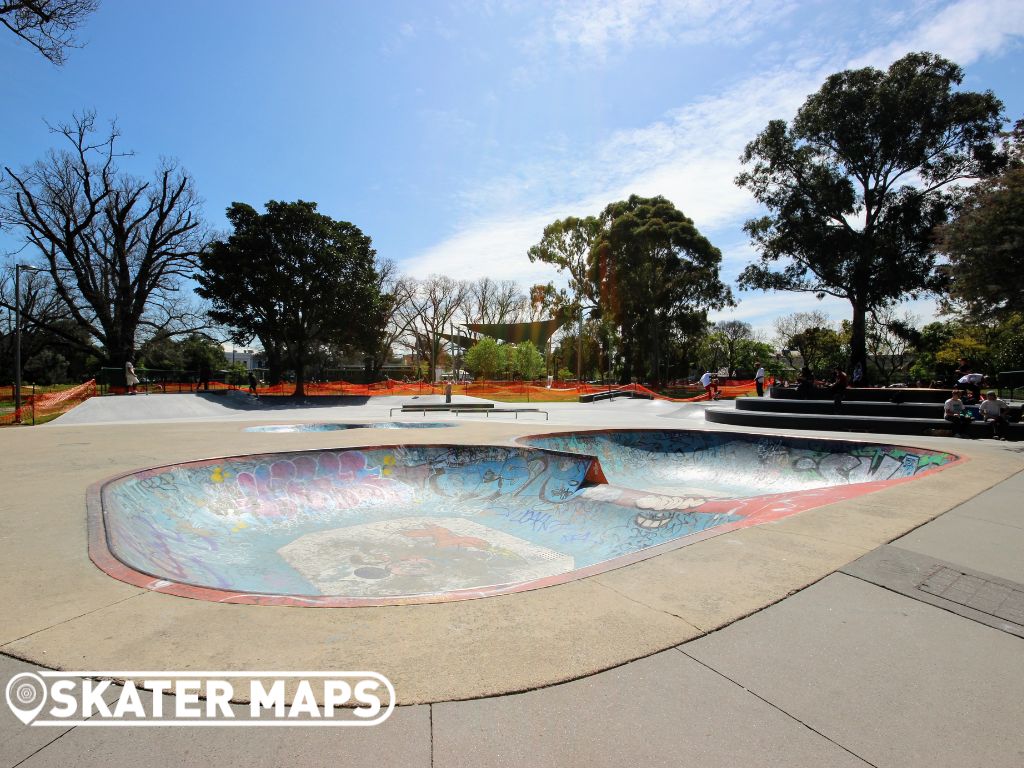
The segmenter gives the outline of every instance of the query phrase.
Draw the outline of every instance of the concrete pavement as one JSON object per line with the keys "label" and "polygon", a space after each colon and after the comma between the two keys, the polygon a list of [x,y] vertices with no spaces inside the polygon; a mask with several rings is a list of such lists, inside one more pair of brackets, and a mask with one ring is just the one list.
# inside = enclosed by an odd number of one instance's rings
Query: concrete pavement
{"label": "concrete pavement", "polygon": [[[794,516],[796,527],[760,526],[745,538],[730,533],[657,558],[580,582],[592,585],[545,610],[486,609],[475,619],[460,608],[506,600],[501,598],[457,604],[427,618],[396,621],[394,643],[441,684],[423,704],[399,707],[387,724],[369,729],[25,728],[0,704],[0,765],[188,765],[203,760],[229,765],[457,765],[888,766],[1018,766],[1024,763],[1024,604],[1024,482],[1022,453],[1011,446],[922,438],[914,443],[968,453],[973,461],[929,479]],[[114,581],[82,562],[81,539],[61,532],[81,524],[81,483],[98,474],[231,451],[281,450],[379,438],[341,433],[311,436],[242,434],[233,421],[253,421],[251,414],[224,423],[180,423],[63,427],[59,422],[34,430],[4,431],[4,478],[18,477],[23,488],[8,490],[0,518],[4,562],[1,653],[31,657],[42,665],[55,653],[66,667],[111,647],[110,661],[148,644],[148,659],[172,666],[190,646],[217,645],[207,627],[182,622],[198,603],[168,597],[149,620],[140,591]],[[233,610],[224,625],[237,639],[225,662],[247,657],[246,646],[275,646],[262,632],[271,625],[245,619],[249,606],[211,606]],[[525,693],[446,702],[463,676],[527,680]],[[642,403],[618,402],[601,412],[600,425],[685,426]],[[333,643],[335,661],[377,620],[345,611],[346,623],[314,634],[314,643]],[[457,441],[500,440],[539,430],[522,423],[460,426]],[[493,624],[488,653],[475,655],[459,638]],[[561,423],[595,426],[594,412],[560,409]],[[0,655],[2,680],[38,666]],[[315,609],[284,609],[288,624],[315,614],[333,619],[343,614]],[[428,628],[452,648],[440,656],[426,650]],[[544,656],[568,683],[544,682]],[[532,613],[553,614],[551,624],[519,627]],[[533,645],[495,643],[525,630]],[[284,660],[297,632],[288,635],[276,658]],[[382,659],[393,651],[379,646],[365,657]],[[554,588],[531,593],[555,601]],[[300,420],[336,420],[305,412]],[[380,417],[361,408],[358,421]],[[151,623],[143,634],[130,622]],[[195,638],[174,636],[175,625]]]}

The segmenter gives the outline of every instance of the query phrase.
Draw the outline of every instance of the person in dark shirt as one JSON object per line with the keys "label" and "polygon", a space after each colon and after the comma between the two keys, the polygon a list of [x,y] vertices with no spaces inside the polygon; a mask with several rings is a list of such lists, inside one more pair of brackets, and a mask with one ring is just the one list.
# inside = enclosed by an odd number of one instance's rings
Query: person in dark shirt
{"label": "person in dark shirt", "polygon": [[833,398],[835,406],[838,407],[841,405],[842,399],[848,385],[848,376],[841,368],[837,367],[834,370],[835,378],[829,390]]}

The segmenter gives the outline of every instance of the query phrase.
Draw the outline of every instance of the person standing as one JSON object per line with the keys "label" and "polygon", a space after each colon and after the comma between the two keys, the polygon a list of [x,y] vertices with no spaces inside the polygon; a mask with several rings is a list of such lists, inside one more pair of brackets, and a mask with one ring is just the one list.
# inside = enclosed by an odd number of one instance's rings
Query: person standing
{"label": "person standing", "polygon": [[248,374],[248,379],[249,393],[258,399],[257,384],[257,380],[254,372],[251,369]]}
{"label": "person standing", "polygon": [[848,376],[841,368],[837,367],[834,370],[835,378],[829,390],[833,398],[834,404],[837,408],[841,405],[842,399],[848,385]]}
{"label": "person standing", "polygon": [[754,364],[757,366],[757,370],[755,374],[755,383],[757,395],[759,397],[763,397],[765,374],[765,370],[762,365],[758,362]]}
{"label": "person standing", "polygon": [[985,378],[983,374],[972,371],[970,368],[962,369],[963,375],[958,379],[957,383],[958,387],[967,392],[967,398],[965,404],[972,405],[978,403],[981,398],[980,394],[981,388]]}
{"label": "person standing", "polygon": [[700,383],[704,388],[706,394],[709,400],[713,399],[713,395],[711,383],[712,383],[712,376],[710,371],[706,371],[700,379]]}
{"label": "person standing", "polygon": [[136,389],[140,381],[135,371],[132,360],[127,360],[125,367],[125,373],[126,383],[128,390],[128,394],[132,395],[136,395]]}
{"label": "person standing", "polygon": [[452,400],[452,385],[451,381],[447,381],[444,386],[445,404],[451,404]]}
{"label": "person standing", "polygon": [[211,367],[208,361],[204,361],[200,364],[199,381],[199,385],[201,385],[204,391],[209,391],[209,388],[211,376]]}

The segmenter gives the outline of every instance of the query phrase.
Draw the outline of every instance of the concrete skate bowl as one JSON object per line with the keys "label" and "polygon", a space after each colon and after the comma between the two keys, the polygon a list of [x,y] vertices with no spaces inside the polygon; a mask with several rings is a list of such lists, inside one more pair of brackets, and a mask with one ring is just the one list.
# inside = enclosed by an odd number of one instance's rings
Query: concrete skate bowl
{"label": "concrete skate bowl", "polygon": [[[436,602],[482,597],[554,585],[632,563],[734,528],[774,519],[904,478],[888,461],[909,467],[911,462],[890,451],[877,461],[879,470],[859,484],[831,484],[821,476],[826,444],[839,456],[868,460],[856,444],[816,441],[813,450],[747,436],[742,460],[734,458],[718,471],[722,476],[740,471],[795,476],[755,495],[722,489],[715,495],[707,482],[686,492],[651,471],[657,491],[639,487],[646,471],[639,466],[626,472],[616,449],[601,451],[610,458],[606,472],[596,456],[537,447],[429,445],[356,448],[251,455],[166,466],[122,476],[89,489],[90,556],[101,569],[120,580],[172,595],[232,603],[331,607]],[[917,452],[917,474],[957,460],[952,454]],[[727,460],[735,448],[723,433],[699,433]],[[557,436],[530,438],[577,447],[594,436]],[[661,435],[674,446],[682,439],[669,433],[605,433],[609,435]],[[817,456],[817,470],[799,464],[803,450]],[[647,466],[669,459],[665,450]]]}
{"label": "concrete skate bowl", "polygon": [[697,430],[625,429],[551,433],[520,438],[517,442],[526,446],[596,457],[609,484],[670,497],[692,497],[696,500],[761,498],[774,506],[788,499],[823,498],[812,506],[868,492],[891,482],[906,480],[947,466],[960,459],[952,454],[919,448],[875,443]]}
{"label": "concrete skate bowl", "polygon": [[458,425],[445,422],[377,422],[375,423],[307,423],[280,425],[263,425],[247,427],[242,430],[246,432],[279,433],[323,432],[356,429],[425,429],[448,428]]}

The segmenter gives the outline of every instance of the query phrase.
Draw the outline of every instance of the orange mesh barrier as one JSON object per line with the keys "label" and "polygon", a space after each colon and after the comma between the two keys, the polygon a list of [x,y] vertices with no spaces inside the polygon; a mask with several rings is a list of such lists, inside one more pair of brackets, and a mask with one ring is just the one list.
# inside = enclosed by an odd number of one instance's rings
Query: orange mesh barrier
{"label": "orange mesh barrier", "polygon": [[[206,391],[194,381],[157,381],[143,380],[136,388],[137,393],[182,393],[202,391]],[[223,391],[243,388],[236,385],[231,385],[224,382],[210,380],[208,391]],[[106,388],[107,394],[114,395],[124,395],[128,393],[128,389],[124,384],[119,385],[111,385]]]}
{"label": "orange mesh barrier", "polygon": [[0,424],[31,423],[54,417],[63,413],[96,394],[96,383],[94,379],[82,384],[62,391],[32,394],[30,390],[22,389],[22,401],[20,410],[13,409],[13,388],[0,388],[0,401],[6,401],[9,392],[11,406],[9,410],[0,406]]}
{"label": "orange mesh barrier", "polygon": [[[673,397],[659,393],[642,385],[597,385],[554,382],[551,387],[539,382],[481,381],[452,385],[452,393],[505,401],[576,402],[580,395],[614,391],[635,392],[651,398],[677,402],[689,402],[707,400],[709,396],[702,390],[690,397]],[[402,382],[389,379],[375,384],[354,384],[343,381],[321,382],[308,382],[303,385],[306,396],[339,395],[369,397],[376,396],[401,396],[444,395],[445,383]],[[726,398],[756,394],[754,380],[727,380],[719,388],[720,396]],[[287,383],[257,388],[260,395],[285,396],[294,394],[294,384]],[[772,384],[769,378],[765,386]]]}

